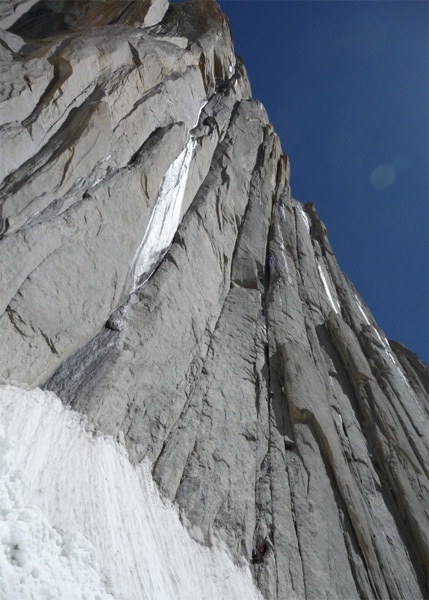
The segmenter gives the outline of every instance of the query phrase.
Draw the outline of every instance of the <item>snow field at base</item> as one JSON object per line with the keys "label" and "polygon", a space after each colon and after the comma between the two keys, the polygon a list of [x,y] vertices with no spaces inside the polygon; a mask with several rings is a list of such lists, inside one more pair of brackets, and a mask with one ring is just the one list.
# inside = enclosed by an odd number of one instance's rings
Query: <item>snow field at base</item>
{"label": "snow field at base", "polygon": [[64,407],[54,394],[37,389],[28,391],[12,386],[2,385],[0,392],[0,597],[10,600],[222,600],[263,600],[253,584],[249,566],[237,567],[218,541],[210,549],[193,541],[182,525],[174,507],[167,505],[160,499],[146,463],[133,468],[123,447],[110,437],[100,435],[89,429],[80,415]]}

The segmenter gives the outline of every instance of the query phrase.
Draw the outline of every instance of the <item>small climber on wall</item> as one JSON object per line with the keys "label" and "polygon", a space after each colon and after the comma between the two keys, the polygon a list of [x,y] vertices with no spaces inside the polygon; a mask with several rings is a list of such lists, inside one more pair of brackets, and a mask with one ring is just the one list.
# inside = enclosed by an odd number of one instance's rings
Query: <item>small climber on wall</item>
{"label": "small climber on wall", "polygon": [[266,556],[269,552],[274,550],[273,545],[267,534],[264,539],[260,541],[257,545],[252,551],[252,563],[255,564],[263,562]]}

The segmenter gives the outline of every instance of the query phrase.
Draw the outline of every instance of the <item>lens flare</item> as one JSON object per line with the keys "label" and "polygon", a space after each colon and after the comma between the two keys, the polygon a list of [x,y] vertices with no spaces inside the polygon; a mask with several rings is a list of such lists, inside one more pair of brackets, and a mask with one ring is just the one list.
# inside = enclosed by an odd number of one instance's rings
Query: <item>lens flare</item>
{"label": "lens flare", "polygon": [[396,174],[395,168],[390,164],[381,164],[372,171],[370,178],[371,184],[377,189],[383,189],[389,187],[393,182],[395,180]]}

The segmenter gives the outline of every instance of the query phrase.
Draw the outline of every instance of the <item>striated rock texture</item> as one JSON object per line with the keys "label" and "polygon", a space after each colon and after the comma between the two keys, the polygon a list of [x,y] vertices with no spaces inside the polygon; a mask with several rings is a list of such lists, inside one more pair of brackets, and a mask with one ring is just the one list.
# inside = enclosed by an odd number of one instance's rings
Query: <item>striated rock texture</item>
{"label": "striated rock texture", "polygon": [[234,554],[248,559],[259,536],[269,534],[275,548],[262,565],[253,566],[255,581],[267,599],[427,599],[429,509],[428,370],[418,357],[396,342],[388,342],[350,282],[340,270],[313,204],[302,205],[291,197],[288,160],[260,102],[252,98],[245,70],[234,51],[227,19],[213,0],[198,0],[169,6],[165,0],[85,2],[53,0],[0,2],[0,143],[1,147],[0,228],[0,378],[11,383],[53,389],[67,405],[83,413],[102,431],[124,439],[133,462],[149,457],[161,492],[178,505],[184,522],[197,540],[207,544],[213,531],[226,541]]}

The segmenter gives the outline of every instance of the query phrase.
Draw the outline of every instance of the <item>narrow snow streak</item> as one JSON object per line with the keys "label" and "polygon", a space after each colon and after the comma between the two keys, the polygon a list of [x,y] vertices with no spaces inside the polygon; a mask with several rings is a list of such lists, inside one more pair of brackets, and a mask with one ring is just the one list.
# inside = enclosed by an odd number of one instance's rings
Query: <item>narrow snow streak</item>
{"label": "narrow snow streak", "polygon": [[277,224],[277,228],[279,237],[279,241],[280,245],[281,253],[280,253],[283,259],[285,269],[287,277],[288,283],[292,285],[292,281],[287,260],[287,256],[286,247],[285,248],[283,233],[280,224]]}
{"label": "narrow snow streak", "polygon": [[[182,151],[169,167],[164,176],[160,185],[157,199],[144,235],[133,261],[134,267],[132,293],[147,282],[169,249],[180,221],[183,201],[192,160],[197,141],[191,131],[190,138]],[[193,130],[197,126],[208,100],[200,105]]]}
{"label": "narrow snow streak", "polygon": [[396,368],[399,375],[409,391],[417,405],[420,406],[417,398],[409,383],[404,374],[400,365],[396,360],[393,354],[393,352],[387,339],[383,335],[383,339],[380,335],[376,327],[372,327],[385,352]]}
{"label": "narrow snow streak", "polygon": [[224,548],[216,540],[210,549],[194,542],[183,527],[174,508],[163,503],[157,493],[147,464],[132,467],[123,447],[109,437],[96,434],[88,428],[80,415],[64,407],[54,394],[37,390],[27,391],[8,385],[0,387],[0,413],[2,417],[0,436],[0,584],[2,597],[15,600],[189,600],[201,599],[263,600],[254,586],[248,565],[240,568],[234,565]]}
{"label": "narrow snow streak", "polygon": [[[397,368],[400,376],[410,390],[412,391],[407,380],[404,375],[400,366],[397,362],[394,356],[388,341],[384,336],[382,337],[375,326],[372,326],[372,328],[382,347],[389,358],[392,362]],[[371,325],[371,324],[360,302],[358,297],[355,295],[356,304],[364,319],[367,325]]]}
{"label": "narrow snow streak", "polygon": [[383,337],[383,339],[375,326],[373,329],[380,343],[387,354],[391,360],[396,366],[398,364],[397,363],[393,355],[389,344],[387,339]]}
{"label": "narrow snow streak", "polygon": [[180,221],[182,204],[185,193],[190,166],[194,150],[196,146],[196,140],[191,137],[183,150],[170,166],[165,174],[161,183],[157,200],[135,259],[134,278],[132,292],[145,283],[153,273],[170,246]]}
{"label": "narrow snow streak", "polygon": [[[403,382],[406,386],[408,390],[411,394],[416,404],[420,407],[420,404],[416,396],[404,374],[401,365],[397,361],[394,356],[392,350],[388,341],[385,337],[380,335],[376,327],[372,326],[373,331],[374,331],[383,349],[393,364],[397,369],[397,371]],[[355,295],[356,304],[364,319],[367,325],[371,325],[371,324],[357,296]]]}
{"label": "narrow snow streak", "polygon": [[338,301],[334,296],[331,290],[329,285],[323,268],[321,264],[317,260],[317,265],[319,274],[325,290],[325,292],[332,307],[334,311],[338,314],[340,313],[340,305]]}
{"label": "narrow snow streak", "polygon": [[194,129],[198,126],[200,119],[202,113],[205,107],[209,102],[208,100],[207,100],[203,102],[199,110],[197,118],[195,124],[193,128]]}
{"label": "narrow snow streak", "polygon": [[230,77],[234,73],[236,66],[235,54],[231,54],[229,58],[229,63],[230,63],[228,67],[228,73]]}
{"label": "narrow snow streak", "polygon": [[297,206],[301,216],[304,222],[308,233],[310,234],[310,223],[309,218],[307,214],[304,210],[300,204],[295,205]]}
{"label": "narrow snow streak", "polygon": [[370,325],[369,319],[368,318],[357,296],[355,295],[356,304],[366,323],[366,324]]}

